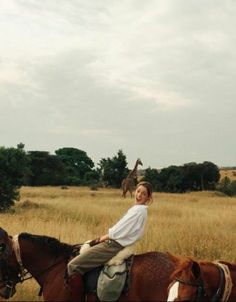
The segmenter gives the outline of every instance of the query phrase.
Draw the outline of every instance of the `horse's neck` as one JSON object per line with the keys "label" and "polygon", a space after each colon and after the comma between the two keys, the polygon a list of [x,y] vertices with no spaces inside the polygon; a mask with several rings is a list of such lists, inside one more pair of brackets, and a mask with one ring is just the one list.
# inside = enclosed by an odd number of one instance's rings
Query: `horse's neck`
{"label": "horse's neck", "polygon": [[[224,261],[219,261],[223,264],[227,266],[229,270],[230,276],[227,275],[226,278],[227,278],[228,286],[228,288],[230,283],[232,286],[231,291],[231,295],[229,297],[228,302],[235,302],[236,300],[236,263],[232,263]],[[231,281],[228,279],[231,278]]]}
{"label": "horse's neck", "polygon": [[45,277],[48,271],[47,268],[54,264],[55,260],[53,256],[51,255],[45,250],[41,248],[36,244],[34,244],[31,242],[27,240],[21,240],[20,245],[21,257],[23,265],[29,272],[38,282],[41,286],[43,284],[44,280]]}
{"label": "horse's neck", "polygon": [[229,302],[231,301],[235,301],[236,299],[236,270],[230,270],[230,272],[232,280],[232,286],[233,284],[232,289],[231,296],[229,298]]}
{"label": "horse's neck", "polygon": [[221,277],[220,272],[216,265],[209,263],[207,264],[205,264],[201,265],[201,268],[204,282],[206,286],[206,291],[209,297],[212,297],[216,293],[220,286],[221,281]]}
{"label": "horse's neck", "polygon": [[[230,278],[227,273],[226,272],[226,277],[224,278],[223,285],[220,284],[221,283],[221,279],[219,269],[214,264],[215,272],[214,274],[212,270],[208,272],[209,273],[205,272],[205,276],[209,275],[208,276],[207,284],[212,288],[214,287],[216,292],[217,289],[219,289],[220,285],[222,286],[222,290],[221,295],[225,294],[224,298],[229,302],[235,302],[236,300],[236,265],[231,263],[228,263],[223,261],[222,263],[229,268]],[[231,280],[227,279],[231,278]]]}
{"label": "horse's neck", "polygon": [[[202,273],[203,275],[203,279],[206,286],[206,290],[210,298],[211,297],[218,294],[217,293],[219,290],[222,296],[223,295],[225,291],[230,293],[230,291],[228,285],[230,284],[234,285],[232,287],[231,295],[229,297],[228,302],[235,301],[236,297],[236,288],[235,284],[236,276],[236,267],[233,267],[232,264],[226,263],[224,264],[228,266],[231,277],[231,281],[227,281],[227,285],[226,287],[226,282],[223,270],[220,272],[220,270],[217,266],[216,264],[210,263],[206,263],[202,265],[201,266]],[[217,298],[217,302],[219,300],[218,296]]]}

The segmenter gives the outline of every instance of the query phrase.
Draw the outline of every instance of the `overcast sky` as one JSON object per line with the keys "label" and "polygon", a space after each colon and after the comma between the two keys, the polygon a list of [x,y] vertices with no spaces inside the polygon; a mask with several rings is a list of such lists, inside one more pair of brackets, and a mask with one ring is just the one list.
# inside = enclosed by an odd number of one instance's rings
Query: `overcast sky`
{"label": "overcast sky", "polygon": [[236,165],[236,17],[236,1],[232,0],[54,0],[0,0],[0,146],[14,147],[21,142],[25,144],[25,151],[42,150],[51,152],[63,147],[73,147],[86,151],[89,157],[97,164],[101,158],[113,157],[121,148],[127,157],[128,165],[131,169],[139,156],[143,162],[143,167],[162,168],[173,164],[178,165],[193,161],[198,163],[208,160],[220,166]]}

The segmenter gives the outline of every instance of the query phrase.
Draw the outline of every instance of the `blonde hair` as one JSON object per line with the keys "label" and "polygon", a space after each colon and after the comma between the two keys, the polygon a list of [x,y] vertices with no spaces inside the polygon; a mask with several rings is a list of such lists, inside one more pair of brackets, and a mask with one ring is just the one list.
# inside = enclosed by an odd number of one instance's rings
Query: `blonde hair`
{"label": "blonde hair", "polygon": [[148,205],[152,203],[153,201],[152,195],[153,191],[151,183],[150,183],[146,181],[142,181],[138,183],[136,187],[136,190],[139,186],[143,186],[147,189],[148,197],[149,199],[147,203]]}

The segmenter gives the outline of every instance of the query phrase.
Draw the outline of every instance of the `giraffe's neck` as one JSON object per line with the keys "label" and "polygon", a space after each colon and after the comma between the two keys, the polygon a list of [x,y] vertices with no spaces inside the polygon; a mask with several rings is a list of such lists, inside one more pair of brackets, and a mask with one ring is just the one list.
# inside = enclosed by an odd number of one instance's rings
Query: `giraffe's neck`
{"label": "giraffe's neck", "polygon": [[134,168],[128,175],[129,178],[136,178],[137,174],[138,161],[137,160]]}

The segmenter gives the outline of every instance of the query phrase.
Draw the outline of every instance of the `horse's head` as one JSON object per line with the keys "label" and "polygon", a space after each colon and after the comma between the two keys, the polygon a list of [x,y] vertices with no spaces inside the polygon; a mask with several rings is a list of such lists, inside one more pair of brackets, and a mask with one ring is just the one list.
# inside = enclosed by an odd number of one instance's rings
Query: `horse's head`
{"label": "horse's head", "polygon": [[11,237],[9,236],[8,235],[6,231],[1,228],[0,229],[0,296],[5,299],[7,299],[11,297],[15,294],[16,291],[15,286],[19,281],[19,268],[15,265],[13,265],[13,250],[12,246]]}
{"label": "horse's head", "polygon": [[171,256],[172,261],[176,264],[176,268],[174,272],[171,277],[171,282],[168,288],[168,301],[206,301],[206,295],[205,290],[204,283],[202,279],[200,265],[195,261],[191,259],[187,258],[183,259],[173,256]]}

